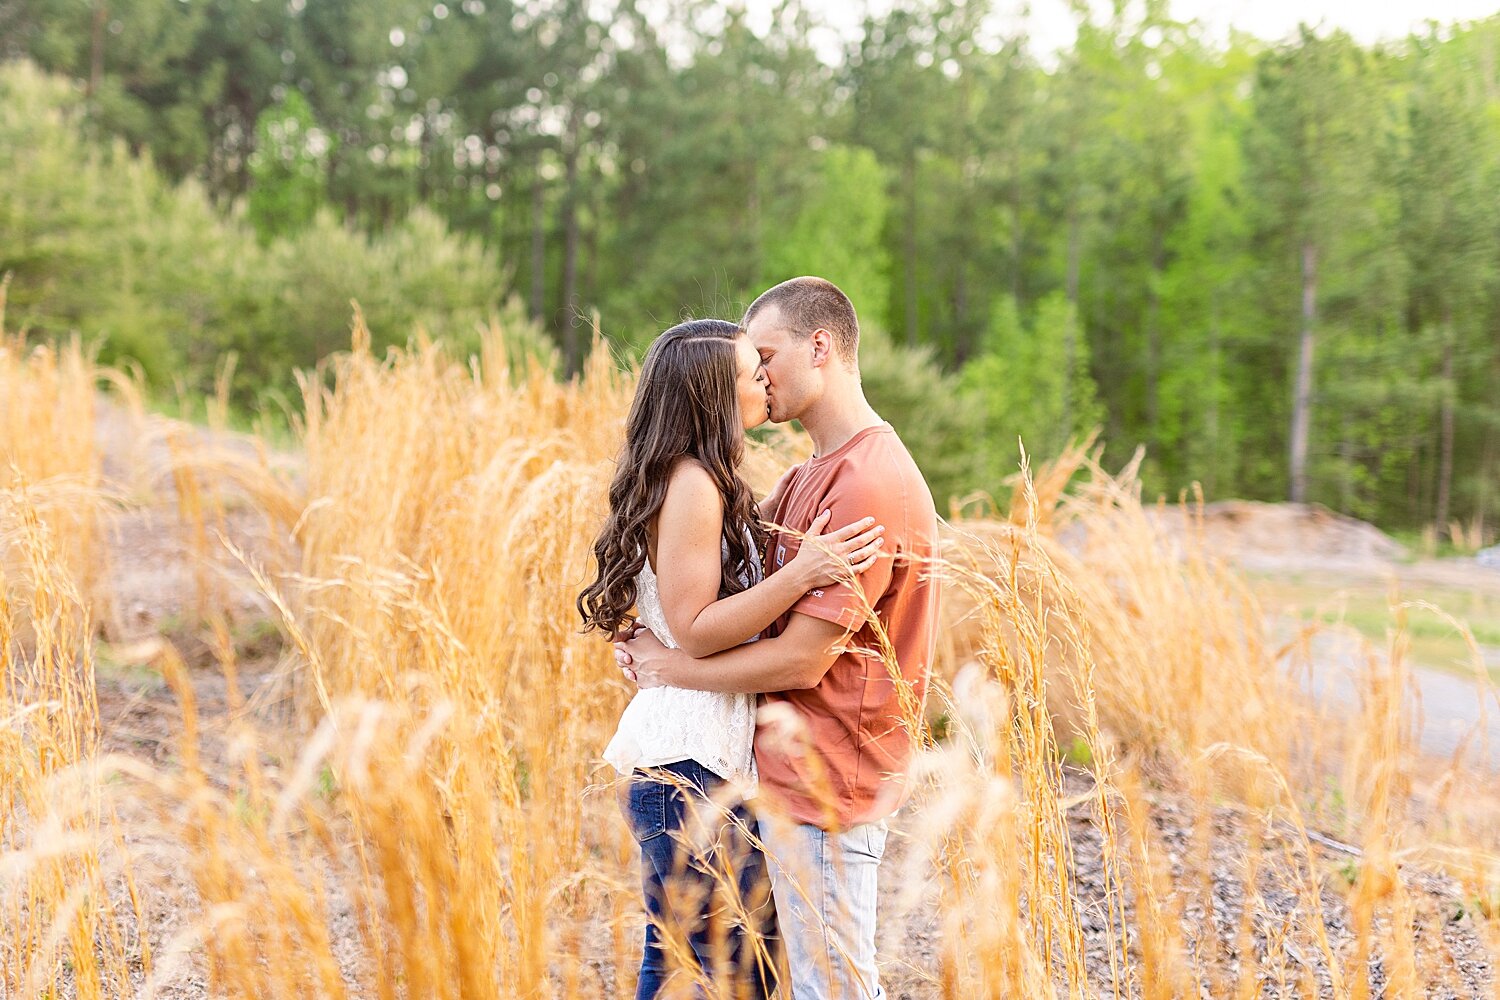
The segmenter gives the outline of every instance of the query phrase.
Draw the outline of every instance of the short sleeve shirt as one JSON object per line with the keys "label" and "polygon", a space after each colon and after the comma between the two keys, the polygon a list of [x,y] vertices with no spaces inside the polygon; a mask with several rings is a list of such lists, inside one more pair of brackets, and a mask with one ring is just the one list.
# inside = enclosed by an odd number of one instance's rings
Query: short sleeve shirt
{"label": "short sleeve shirt", "polygon": [[[879,819],[893,812],[905,796],[905,782],[934,653],[938,589],[929,564],[937,549],[937,521],[931,494],[912,457],[888,423],[863,429],[838,449],[797,466],[774,515],[775,524],[804,533],[821,511],[831,510],[830,530],[869,515],[885,526],[884,545],[876,565],[859,577],[855,587],[844,584],[808,591],[776,626],[779,632],[793,613],[810,615],[841,626],[852,632],[821,682],[812,689],[763,695],[755,746],[761,786],[798,820],[832,830]],[[795,556],[800,540],[778,529],[770,536],[766,572],[777,571]]]}

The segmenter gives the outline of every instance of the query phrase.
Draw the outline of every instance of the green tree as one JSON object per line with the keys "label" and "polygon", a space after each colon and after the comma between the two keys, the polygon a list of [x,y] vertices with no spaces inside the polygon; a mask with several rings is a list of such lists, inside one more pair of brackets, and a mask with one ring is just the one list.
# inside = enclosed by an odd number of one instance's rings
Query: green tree
{"label": "green tree", "polygon": [[795,204],[796,214],[786,226],[771,223],[762,242],[765,247],[764,269],[758,284],[765,287],[795,275],[816,274],[837,283],[849,296],[862,316],[880,317],[889,296],[887,255],[882,240],[887,210],[885,171],[870,150],[835,145],[808,154],[812,168]]}
{"label": "green tree", "polygon": [[744,11],[696,3],[686,25],[700,41],[691,63],[673,72],[661,41],[644,42],[645,51],[629,60],[624,70],[646,86],[617,109],[612,132],[621,202],[602,253],[607,270],[604,314],[628,339],[640,342],[686,312],[736,317],[758,290],[771,247],[804,207],[803,193],[815,184],[819,153],[813,148],[826,142],[824,113],[831,101],[831,70],[819,61],[807,42],[808,14],[789,4],[766,35],[753,32]]}
{"label": "green tree", "polygon": [[1246,39],[1237,37],[1217,52],[1188,36],[1163,62],[1163,78],[1171,82],[1170,100],[1181,106],[1190,136],[1184,147],[1191,174],[1182,219],[1167,237],[1167,264],[1160,277],[1161,321],[1164,339],[1154,462],[1162,469],[1162,486],[1170,492],[1197,480],[1211,497],[1245,480],[1241,467],[1251,414],[1238,402],[1248,383],[1261,377],[1236,362],[1239,345],[1254,338],[1259,321],[1247,278],[1257,264],[1251,250],[1242,142],[1250,107],[1236,87],[1252,76],[1254,55]]}
{"label": "green tree", "polygon": [[[1379,172],[1388,160],[1379,91],[1369,57],[1343,32],[1319,35],[1304,27],[1298,41],[1267,53],[1258,66],[1247,147],[1248,189],[1259,210],[1257,238],[1273,307],[1266,320],[1273,329],[1295,326],[1290,409],[1287,422],[1287,496],[1296,502],[1310,499],[1310,465],[1319,370],[1317,344],[1332,326],[1372,328],[1376,316],[1389,313],[1402,288],[1385,243],[1392,200]],[[1286,412],[1279,399],[1266,413]]]}
{"label": "green tree", "polygon": [[985,352],[965,365],[960,375],[960,408],[975,415],[980,431],[975,454],[977,485],[996,494],[1001,482],[1016,470],[1018,438],[1032,455],[1049,456],[1059,452],[1069,438],[1089,431],[1103,416],[1088,368],[1087,350],[1075,308],[1062,292],[1053,292],[1040,303],[1032,324],[1024,323],[1013,300],[1006,296],[996,302],[987,332]]}
{"label": "green tree", "polygon": [[1500,218],[1491,188],[1497,158],[1497,133],[1489,114],[1481,66],[1459,45],[1444,45],[1436,31],[1413,40],[1410,92],[1406,104],[1406,154],[1400,177],[1401,243],[1412,274],[1408,314],[1415,333],[1434,336],[1440,359],[1435,373],[1438,402],[1438,439],[1431,521],[1439,531],[1446,531],[1451,511],[1459,414],[1463,404],[1457,389],[1475,363],[1482,374],[1487,366],[1485,303],[1495,284],[1500,256]]}
{"label": "green tree", "polygon": [[0,273],[12,273],[10,320],[44,337],[76,331],[104,339],[104,360],[139,362],[155,387],[181,383],[204,389],[227,351],[239,353],[236,394],[243,403],[269,387],[289,388],[292,367],[307,367],[348,343],[351,298],[361,302],[379,345],[403,342],[420,328],[459,345],[474,345],[479,324],[503,310],[500,262],[477,238],[454,235],[436,214],[420,208],[376,236],[349,227],[325,206],[305,229],[259,244],[242,213],[221,214],[199,182],[170,180],[149,157],[132,155],[121,140],[102,146],[81,135],[82,100],[66,83],[22,63],[0,64]]}
{"label": "green tree", "polygon": [[[988,4],[933,0],[925,4],[897,5],[882,17],[867,16],[860,40],[849,53],[843,76],[851,93],[850,140],[871,149],[890,171],[891,193],[887,243],[894,266],[888,329],[899,331],[907,347],[940,339],[933,334],[945,327],[951,341],[955,295],[967,280],[964,252],[975,239],[967,225],[958,227],[956,242],[952,218],[963,218],[971,205],[980,150],[972,148],[971,122],[977,105],[972,87],[975,33]],[[954,159],[954,148],[966,151],[963,162]]]}
{"label": "green tree", "polygon": [[326,163],[331,151],[331,141],[318,125],[307,102],[297,90],[289,90],[279,102],[263,111],[257,123],[255,151],[250,157],[251,187],[248,199],[248,216],[263,243],[275,236],[296,231],[309,223],[326,199]]}

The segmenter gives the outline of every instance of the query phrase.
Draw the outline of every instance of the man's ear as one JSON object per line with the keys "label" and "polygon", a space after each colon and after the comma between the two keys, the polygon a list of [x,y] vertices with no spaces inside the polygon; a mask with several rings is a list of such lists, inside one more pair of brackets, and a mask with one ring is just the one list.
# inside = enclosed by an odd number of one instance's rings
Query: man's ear
{"label": "man's ear", "polygon": [[819,328],[812,332],[810,339],[812,346],[812,366],[816,368],[824,365],[833,356],[834,348],[833,335],[825,329]]}

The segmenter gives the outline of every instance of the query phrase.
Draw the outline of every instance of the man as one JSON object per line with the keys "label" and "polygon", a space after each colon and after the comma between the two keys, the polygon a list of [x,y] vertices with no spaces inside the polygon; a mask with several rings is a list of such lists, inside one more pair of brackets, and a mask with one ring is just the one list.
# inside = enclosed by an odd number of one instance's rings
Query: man
{"label": "man", "polygon": [[835,285],[820,278],[802,276],[771,288],[753,303],[742,321],[768,373],[772,421],[799,420],[814,442],[814,457],[790,471],[770,499],[775,507],[766,571],[775,572],[795,556],[801,535],[825,509],[840,526],[870,515],[887,529],[881,559],[854,582],[808,592],[779,624],[774,637],[697,660],[661,645],[648,632],[616,645],[618,662],[638,684],[762,694],[755,746],[762,796],[791,822],[767,816],[759,830],[772,860],[773,890],[789,965],[793,1000],[882,1000],[875,954],[876,875],[886,842],[887,818],[901,802],[935,643],[937,589],[927,562],[937,550],[936,516],[930,492],[907,449],[864,398],[858,366],[858,321],[851,302]]}

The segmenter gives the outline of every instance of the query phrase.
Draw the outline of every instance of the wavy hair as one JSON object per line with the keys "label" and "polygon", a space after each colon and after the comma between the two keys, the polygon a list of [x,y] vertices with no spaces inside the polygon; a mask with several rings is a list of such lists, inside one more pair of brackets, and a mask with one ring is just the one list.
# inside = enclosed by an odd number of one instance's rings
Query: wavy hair
{"label": "wavy hair", "polygon": [[609,489],[609,514],[593,548],[598,574],[576,601],[585,629],[614,633],[628,621],[637,597],[636,578],[648,558],[647,528],[662,506],[673,464],[686,455],[705,467],[717,486],[724,512],[722,537],[728,556],[723,562],[719,598],[743,591],[757,576],[751,571],[765,538],[752,492],[737,471],[746,449],[737,391],[738,365],[735,342],[745,331],[734,323],[718,320],[693,320],[671,327],[655,340],[646,355],[627,422],[626,441]]}

